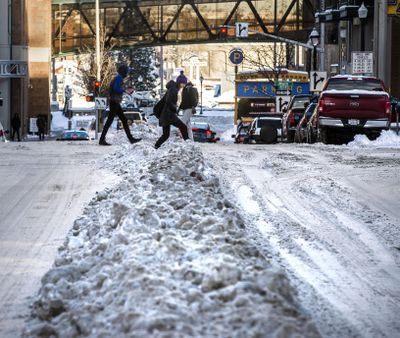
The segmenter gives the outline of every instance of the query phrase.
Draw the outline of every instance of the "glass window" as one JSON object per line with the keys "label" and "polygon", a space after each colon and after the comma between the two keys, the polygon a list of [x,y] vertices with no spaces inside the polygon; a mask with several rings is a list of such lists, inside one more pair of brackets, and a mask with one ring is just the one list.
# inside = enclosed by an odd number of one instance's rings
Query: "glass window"
{"label": "glass window", "polygon": [[309,97],[297,97],[293,99],[291,107],[288,109],[304,109],[309,103],[311,98]]}
{"label": "glass window", "polygon": [[330,79],[328,83],[327,90],[352,90],[356,89],[360,90],[381,91],[385,91],[380,81],[375,79],[368,79],[360,78],[356,79],[350,78],[339,78],[337,79]]}

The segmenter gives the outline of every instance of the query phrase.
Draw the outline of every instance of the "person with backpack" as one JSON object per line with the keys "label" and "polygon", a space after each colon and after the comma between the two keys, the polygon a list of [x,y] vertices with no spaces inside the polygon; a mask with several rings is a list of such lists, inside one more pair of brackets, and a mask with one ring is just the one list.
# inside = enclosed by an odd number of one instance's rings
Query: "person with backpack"
{"label": "person with backpack", "polygon": [[[186,125],[178,118],[177,113],[177,102],[178,98],[179,84],[172,80],[171,80],[166,84],[167,91],[163,98],[160,101],[160,107],[161,113],[159,117],[159,124],[163,129],[163,133],[157,141],[154,147],[157,149],[169,138],[171,125],[177,127],[181,132],[183,139],[186,140],[188,139],[188,133]],[[156,112],[153,114],[157,116]],[[162,103],[163,99],[165,101]]]}
{"label": "person with backpack", "polygon": [[106,140],[106,136],[107,132],[113,121],[115,116],[118,116],[122,124],[128,139],[132,144],[140,141],[142,139],[138,138],[138,139],[133,137],[130,131],[128,123],[121,106],[122,98],[124,92],[123,83],[124,78],[128,75],[129,68],[125,65],[118,66],[118,72],[117,74],[111,83],[109,91],[110,97],[110,108],[107,120],[103,128],[101,136],[99,140],[99,145],[107,146],[110,145]]}
{"label": "person with backpack", "polygon": [[189,80],[182,90],[182,99],[180,104],[179,109],[183,111],[182,121],[186,126],[188,131],[188,135],[191,140],[193,140],[193,136],[191,124],[191,118],[195,112],[195,108],[198,103],[198,98],[199,98],[197,89],[193,85]]}

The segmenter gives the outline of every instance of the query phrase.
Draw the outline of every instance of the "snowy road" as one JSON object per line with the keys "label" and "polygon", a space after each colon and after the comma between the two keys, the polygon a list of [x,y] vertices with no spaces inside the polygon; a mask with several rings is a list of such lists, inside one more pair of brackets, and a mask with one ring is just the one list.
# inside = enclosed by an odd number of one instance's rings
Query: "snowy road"
{"label": "snowy road", "polygon": [[[191,336],[202,337],[244,337],[253,336],[318,337],[313,321],[322,337],[400,337],[400,225],[399,193],[400,141],[396,136],[391,148],[375,142],[362,142],[349,146],[339,146],[279,144],[275,145],[192,144],[173,137],[157,152],[152,146],[158,134],[152,127],[140,126],[136,135],[143,135],[143,141],[132,147],[122,133],[111,135],[110,155],[93,170],[94,160],[100,158],[104,149],[90,142],[84,147],[73,144],[42,143],[6,144],[1,149],[0,226],[0,337],[14,337],[28,313],[28,303],[35,302],[23,333],[25,337],[54,336],[103,336],[128,337],[133,331],[137,337]],[[110,181],[113,188],[102,191],[82,210],[85,203]],[[99,165],[113,172],[99,171]],[[119,175],[122,181],[117,185],[115,175]]]}
{"label": "snowy road", "polygon": [[39,291],[41,277],[52,266],[57,249],[62,243],[74,219],[81,213],[85,203],[89,202],[95,192],[110,183],[110,174],[105,176],[99,171],[94,171],[91,164],[97,159],[103,157],[104,148],[99,148],[95,143],[60,143],[52,141],[44,142],[2,143],[0,147],[0,301],[0,338],[17,337],[23,326],[23,320],[29,313],[30,298]]}
{"label": "snowy road", "polygon": [[215,169],[222,179],[226,195],[234,195],[243,209],[247,222],[253,226],[254,236],[265,238],[259,240],[260,246],[264,245],[277,254],[281,263],[294,278],[303,306],[316,322],[323,337],[400,337],[400,331],[400,181],[400,148],[393,148],[332,146],[314,145],[247,145],[221,144],[202,146],[206,158],[212,158]]}

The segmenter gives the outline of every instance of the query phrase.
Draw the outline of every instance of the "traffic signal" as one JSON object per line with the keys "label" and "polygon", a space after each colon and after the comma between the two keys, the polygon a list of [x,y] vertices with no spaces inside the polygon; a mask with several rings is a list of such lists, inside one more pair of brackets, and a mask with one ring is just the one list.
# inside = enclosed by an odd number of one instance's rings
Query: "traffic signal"
{"label": "traffic signal", "polygon": [[220,26],[219,29],[218,34],[218,38],[221,39],[227,39],[228,32],[228,28],[225,26]]}
{"label": "traffic signal", "polygon": [[96,96],[98,96],[100,91],[100,81],[96,80],[94,86],[95,87],[95,91],[94,91]]}
{"label": "traffic signal", "polygon": [[93,102],[95,101],[95,97],[94,94],[88,94],[87,96],[86,94],[85,100],[86,98],[86,102]]}

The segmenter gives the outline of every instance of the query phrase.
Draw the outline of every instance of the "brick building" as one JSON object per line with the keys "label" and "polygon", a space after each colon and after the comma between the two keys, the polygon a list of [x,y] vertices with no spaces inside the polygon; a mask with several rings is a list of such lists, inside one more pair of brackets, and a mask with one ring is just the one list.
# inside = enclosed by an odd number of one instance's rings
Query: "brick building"
{"label": "brick building", "polygon": [[19,114],[22,123],[21,130],[24,136],[29,130],[29,119],[42,113],[48,121],[50,117],[50,78],[51,38],[51,0],[37,0],[33,1],[23,0],[0,0],[0,11],[3,15],[0,21],[0,93],[3,103],[0,107],[0,120],[6,130],[10,129],[11,116],[15,113]]}

